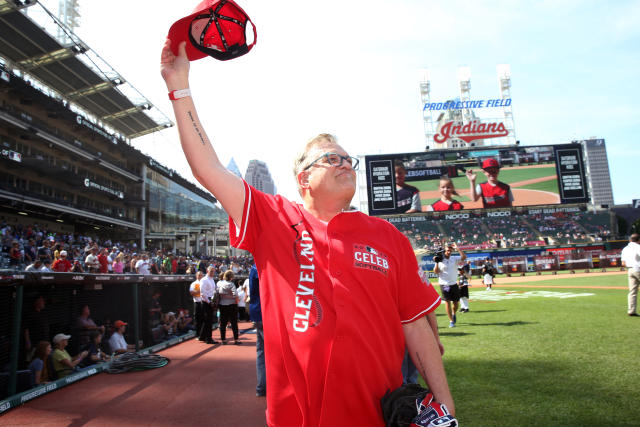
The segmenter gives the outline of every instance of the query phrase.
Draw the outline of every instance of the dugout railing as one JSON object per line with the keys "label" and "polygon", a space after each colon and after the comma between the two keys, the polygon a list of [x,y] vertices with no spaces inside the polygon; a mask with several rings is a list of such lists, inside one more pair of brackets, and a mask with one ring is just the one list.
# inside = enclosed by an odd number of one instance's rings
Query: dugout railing
{"label": "dugout railing", "polygon": [[[0,271],[0,297],[5,308],[0,317],[0,414],[10,405],[10,398],[22,394],[23,398],[34,398],[28,395],[48,392],[46,387],[39,387],[34,393],[26,377],[28,366],[24,330],[29,321],[36,299],[43,297],[45,304],[43,312],[49,329],[49,343],[58,332],[71,335],[67,349],[72,357],[79,351],[75,324],[83,306],[88,305],[91,312],[90,317],[99,325],[104,325],[108,335],[115,320],[122,320],[128,323],[125,335],[127,343],[135,345],[136,351],[146,348],[163,348],[168,345],[153,335],[150,310],[153,294],[160,294],[159,302],[163,313],[185,309],[193,313],[193,303],[188,291],[190,283],[194,280],[194,275],[141,275],[54,273],[35,273],[7,271]],[[72,382],[101,371],[94,366],[90,372],[85,369],[71,376]],[[195,335],[189,332],[180,337],[172,336],[170,342],[179,342]],[[49,384],[49,389],[70,383],[68,378]]]}

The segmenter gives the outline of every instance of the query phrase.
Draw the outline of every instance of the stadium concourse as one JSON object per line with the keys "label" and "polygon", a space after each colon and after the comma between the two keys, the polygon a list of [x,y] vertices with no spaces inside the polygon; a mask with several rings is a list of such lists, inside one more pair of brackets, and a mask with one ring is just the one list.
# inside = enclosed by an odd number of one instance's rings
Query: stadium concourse
{"label": "stadium concourse", "polygon": [[[240,338],[244,345],[208,345],[193,339],[159,352],[172,361],[168,365],[157,369],[119,374],[101,373],[30,401],[4,414],[0,419],[0,426],[32,425],[65,426],[97,425],[122,427],[151,425],[156,426],[196,425],[219,426],[265,426],[266,399],[255,397],[256,376],[255,367],[255,334],[243,333]],[[250,323],[241,323],[240,329],[247,331]],[[219,338],[217,331],[213,337]]]}

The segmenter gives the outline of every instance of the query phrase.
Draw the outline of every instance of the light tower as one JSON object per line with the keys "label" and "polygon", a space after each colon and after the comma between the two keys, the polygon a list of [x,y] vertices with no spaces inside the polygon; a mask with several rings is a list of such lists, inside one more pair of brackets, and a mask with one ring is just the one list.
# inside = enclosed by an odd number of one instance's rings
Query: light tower
{"label": "light tower", "polygon": [[[463,104],[466,102],[470,101],[470,88],[471,90],[470,80],[471,74],[470,67],[466,66],[462,66],[458,68],[458,79],[460,91],[460,99]],[[464,124],[469,123],[472,119],[472,111],[468,108],[464,108],[462,111],[462,120]]]}
{"label": "light tower", "polygon": [[[507,144],[516,144],[516,138],[514,121],[511,103],[511,97],[510,90],[511,86],[510,69],[509,64],[499,64],[497,67],[498,84],[501,95],[501,99],[503,100],[503,109],[504,123],[505,127],[509,133],[506,137]],[[507,105],[507,100],[509,100]]]}
{"label": "light tower", "polygon": [[[58,7],[58,19],[73,32],[80,26],[80,8],[78,0],[59,0]],[[58,27],[58,40],[64,40],[67,36],[62,28]]]}
{"label": "light tower", "polygon": [[432,113],[428,106],[430,103],[430,73],[428,69],[423,69],[421,72],[420,91],[423,111],[423,118],[424,130],[427,143],[425,148],[428,149],[432,143],[435,132],[434,131],[433,118]]}

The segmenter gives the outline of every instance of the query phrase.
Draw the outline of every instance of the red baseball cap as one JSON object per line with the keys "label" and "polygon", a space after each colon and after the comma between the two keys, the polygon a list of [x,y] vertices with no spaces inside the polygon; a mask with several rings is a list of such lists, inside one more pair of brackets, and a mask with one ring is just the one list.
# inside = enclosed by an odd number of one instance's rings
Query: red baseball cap
{"label": "red baseball cap", "polygon": [[117,329],[123,326],[129,325],[123,321],[119,320],[116,320],[114,323],[114,327]]}
{"label": "red baseball cap", "polygon": [[[247,14],[232,0],[202,0],[194,10],[192,14],[177,21],[170,28],[168,37],[171,41],[171,49],[176,56],[180,42],[187,41],[186,48],[187,57],[191,61],[203,58],[208,55],[220,60],[229,60],[243,55],[249,52],[256,42],[257,36],[256,29]],[[253,42],[247,46],[246,28],[249,22],[253,30]]]}
{"label": "red baseball cap", "polygon": [[482,169],[493,168],[491,167],[500,168],[500,166],[498,162],[494,159],[492,158],[488,158],[490,159],[485,159],[482,163]]}

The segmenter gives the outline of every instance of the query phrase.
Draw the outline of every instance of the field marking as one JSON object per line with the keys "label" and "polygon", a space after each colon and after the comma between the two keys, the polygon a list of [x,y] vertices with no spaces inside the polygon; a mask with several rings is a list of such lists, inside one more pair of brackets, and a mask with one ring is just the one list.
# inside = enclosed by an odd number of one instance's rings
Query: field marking
{"label": "field marking", "polygon": [[[605,289],[624,290],[628,290],[628,287],[622,286],[589,286],[585,285],[581,286],[571,285],[563,286],[565,285],[556,285],[558,286],[550,285],[537,285],[517,284],[513,284],[497,285],[495,284],[491,287],[512,288],[549,288],[560,289],[564,288],[569,289]],[[485,287],[482,285],[477,285],[478,288]]]}
{"label": "field marking", "polygon": [[581,297],[592,296],[597,295],[593,293],[578,293],[566,292],[544,291],[527,291],[523,292],[521,291],[511,292],[504,290],[493,290],[491,291],[481,291],[470,294],[469,302],[480,301],[497,301],[515,299],[526,299],[535,297],[550,298],[557,298],[561,299]]}

